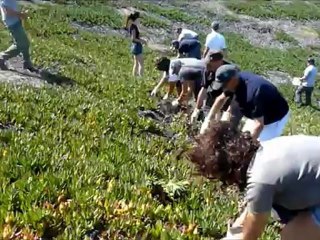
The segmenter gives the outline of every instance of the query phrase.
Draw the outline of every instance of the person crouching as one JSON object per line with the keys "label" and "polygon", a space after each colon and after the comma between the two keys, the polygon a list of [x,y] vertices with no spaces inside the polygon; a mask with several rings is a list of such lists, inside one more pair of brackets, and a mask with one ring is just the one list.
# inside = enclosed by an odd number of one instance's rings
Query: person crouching
{"label": "person crouching", "polygon": [[184,58],[182,57],[188,58],[192,58],[201,59],[201,43],[196,39],[184,39],[180,41],[176,40],[172,41],[172,45],[171,49],[177,52],[178,52],[178,58]]}

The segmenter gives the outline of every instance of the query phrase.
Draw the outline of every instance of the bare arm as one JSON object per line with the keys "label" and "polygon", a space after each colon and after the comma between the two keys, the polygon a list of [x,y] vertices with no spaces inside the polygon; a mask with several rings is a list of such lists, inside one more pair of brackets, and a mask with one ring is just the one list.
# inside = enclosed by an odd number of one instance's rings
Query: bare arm
{"label": "bare arm", "polygon": [[258,240],[259,238],[262,234],[267,223],[269,215],[268,213],[258,213],[260,214],[247,213],[244,223],[243,234],[243,240]]}
{"label": "bare arm", "polygon": [[204,59],[207,55],[210,49],[207,47],[205,47],[205,49],[203,53],[203,57]]}
{"label": "bare arm", "polygon": [[251,134],[254,139],[258,139],[260,134],[262,131],[264,127],[264,119],[265,118],[262,117],[254,119],[254,126]]}
{"label": "bare arm", "polygon": [[203,101],[206,99],[207,95],[207,90],[203,87],[202,87],[198,95],[196,106],[197,109],[201,109],[203,105]]}
{"label": "bare arm", "polygon": [[207,118],[211,120],[214,120],[217,114],[218,113],[219,113],[221,109],[227,100],[228,99],[228,95],[227,97],[223,92],[221,95],[217,97],[213,105],[210,110],[209,114],[208,114]]}
{"label": "bare arm", "polygon": [[156,88],[159,89],[168,81],[168,78],[166,73],[165,71],[161,79],[157,85]]}
{"label": "bare arm", "polygon": [[136,38],[136,30],[133,30],[131,36],[132,41],[138,43],[138,42],[142,44],[143,44],[146,42],[142,39],[140,39]]}
{"label": "bare arm", "polygon": [[303,76],[303,77],[300,78],[301,81],[305,81],[307,78],[310,72],[310,71],[306,72],[305,72]]}
{"label": "bare arm", "polygon": [[27,17],[27,14],[23,12],[17,11],[14,10],[8,7],[4,6],[3,5],[3,9],[5,13],[9,16],[15,16],[20,18],[23,19]]}

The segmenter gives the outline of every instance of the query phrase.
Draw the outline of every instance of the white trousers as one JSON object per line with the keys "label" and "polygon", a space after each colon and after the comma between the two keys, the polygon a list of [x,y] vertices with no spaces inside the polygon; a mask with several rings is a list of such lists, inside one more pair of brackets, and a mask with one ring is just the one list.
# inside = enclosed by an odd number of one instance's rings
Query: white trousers
{"label": "white trousers", "polygon": [[[262,131],[259,136],[258,140],[261,142],[263,141],[267,141],[277,137],[281,136],[289,119],[290,115],[290,112],[288,112],[282,119],[278,121],[264,126],[264,127]],[[243,133],[244,131],[248,131],[252,133],[254,121],[255,120],[247,119],[242,129]]]}

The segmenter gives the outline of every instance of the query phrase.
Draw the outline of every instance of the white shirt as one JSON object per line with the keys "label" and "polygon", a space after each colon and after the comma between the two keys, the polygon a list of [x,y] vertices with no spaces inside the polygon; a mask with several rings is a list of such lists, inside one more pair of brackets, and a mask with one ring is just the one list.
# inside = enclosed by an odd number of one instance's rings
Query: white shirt
{"label": "white shirt", "polygon": [[181,63],[181,67],[201,68],[204,69],[205,69],[205,62],[202,60],[197,59],[193,58],[180,58],[176,59],[172,59],[170,62],[169,72],[168,79],[169,82],[176,82],[180,80],[178,75],[173,73],[173,66],[175,62],[180,61]]}
{"label": "white shirt", "polygon": [[211,33],[207,35],[205,46],[211,50],[220,51],[227,48],[225,39],[223,35],[213,30],[212,31]]}
{"label": "white shirt", "polygon": [[306,87],[314,87],[317,74],[317,69],[314,65],[310,65],[305,69],[304,74],[305,80],[302,85]]}
{"label": "white shirt", "polygon": [[182,30],[178,38],[178,41],[182,41],[180,40],[185,39],[197,38],[198,36],[199,35],[195,32],[191,30],[186,29],[182,29]]}

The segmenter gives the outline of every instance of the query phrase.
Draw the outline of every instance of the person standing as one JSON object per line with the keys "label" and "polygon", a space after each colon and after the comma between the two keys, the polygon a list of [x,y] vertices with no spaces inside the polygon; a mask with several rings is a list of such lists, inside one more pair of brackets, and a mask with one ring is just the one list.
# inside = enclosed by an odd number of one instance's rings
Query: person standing
{"label": "person standing", "polygon": [[30,43],[28,37],[22,24],[22,21],[28,18],[27,12],[23,12],[18,10],[18,4],[16,0],[0,0],[0,6],[1,10],[2,20],[9,31],[11,36],[13,40],[13,44],[6,50],[0,53],[0,68],[3,70],[7,70],[6,61],[21,54],[23,58],[24,63],[23,64],[23,68],[32,72],[38,71],[33,66],[30,55]]}
{"label": "person standing", "polygon": [[304,75],[300,79],[301,83],[302,82],[301,86],[298,86],[295,93],[295,102],[301,106],[303,105],[302,102],[302,94],[305,93],[306,99],[305,105],[311,105],[312,100],[311,102],[312,95],[314,88],[315,83],[317,74],[317,69],[315,66],[315,61],[312,57],[307,60],[307,66],[305,70],[304,71]]}
{"label": "person standing", "polygon": [[203,52],[203,57],[204,59],[209,52],[210,51],[222,51],[224,55],[225,58],[227,54],[227,47],[225,37],[220,33],[218,31],[220,27],[220,25],[218,22],[214,22],[211,24],[212,30],[212,32],[211,33],[207,35],[206,39],[204,53]]}
{"label": "person standing", "polygon": [[281,136],[289,119],[289,107],[287,102],[282,95],[274,85],[264,78],[251,72],[240,72],[236,66],[232,65],[223,65],[216,70],[216,79],[212,85],[213,90],[223,89],[223,93],[218,97],[216,99],[205,121],[201,130],[201,133],[205,132],[211,121],[215,120],[215,115],[220,112],[220,110],[226,101],[231,97],[238,105],[242,114],[252,123],[249,130],[253,138],[262,141],[266,141]]}
{"label": "person standing", "polygon": [[126,28],[129,32],[132,41],[131,48],[131,52],[133,56],[134,62],[134,64],[132,74],[134,76],[143,76],[144,70],[143,48],[143,44],[146,44],[146,41],[140,38],[140,32],[138,27],[139,25],[140,12],[134,12],[127,17],[126,26]]}
{"label": "person standing", "polygon": [[199,40],[195,39],[182,39],[180,42],[177,40],[172,41],[172,49],[176,50],[178,52],[178,56],[176,57],[181,58],[183,57],[188,58],[192,58],[201,59],[201,44]]}

